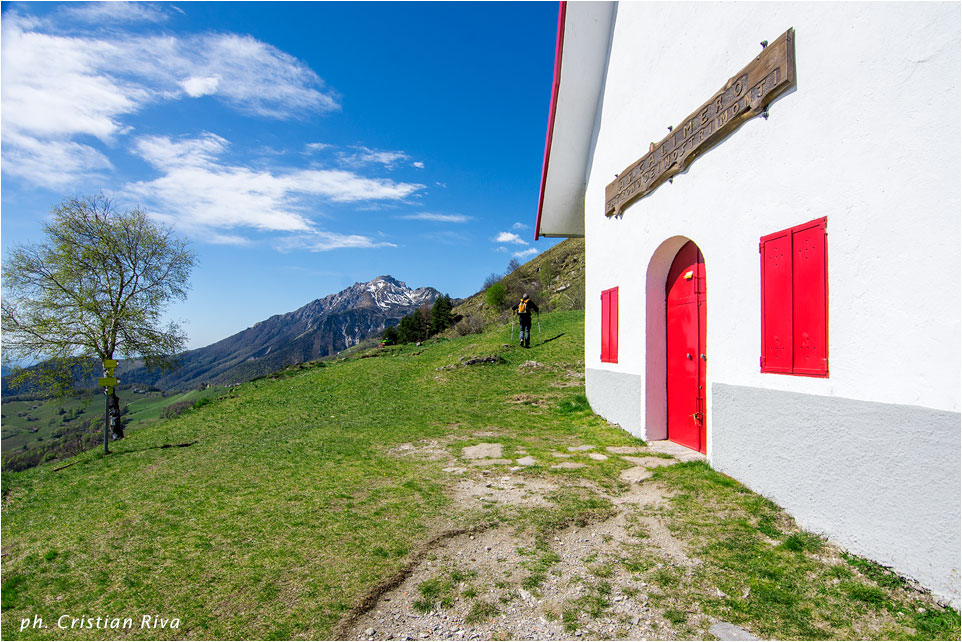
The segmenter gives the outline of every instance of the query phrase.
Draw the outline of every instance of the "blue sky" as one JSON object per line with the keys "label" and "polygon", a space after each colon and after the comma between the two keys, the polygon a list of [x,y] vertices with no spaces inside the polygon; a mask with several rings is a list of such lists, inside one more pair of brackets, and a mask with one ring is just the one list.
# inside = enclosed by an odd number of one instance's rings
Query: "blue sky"
{"label": "blue sky", "polygon": [[171,307],[171,316],[183,322],[193,347],[200,347],[356,282],[389,273],[413,287],[432,286],[459,298],[474,293],[488,274],[503,271],[513,256],[523,262],[557,241],[533,239],[553,69],[558,3],[314,3],[310,2],[118,3],[2,3],[2,248],[40,240],[40,226],[52,207],[69,195],[106,193],[121,207],[139,207],[191,240],[199,258],[188,301]]}

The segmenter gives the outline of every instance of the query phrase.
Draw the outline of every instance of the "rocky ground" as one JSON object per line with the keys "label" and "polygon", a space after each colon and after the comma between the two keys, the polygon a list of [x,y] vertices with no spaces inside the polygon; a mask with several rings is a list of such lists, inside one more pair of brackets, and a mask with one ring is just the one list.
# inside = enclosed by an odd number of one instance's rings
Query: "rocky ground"
{"label": "rocky ground", "polygon": [[[574,481],[609,499],[616,510],[603,521],[582,526],[572,525],[538,542],[531,533],[520,534],[516,527],[502,526],[440,538],[390,587],[371,597],[364,612],[354,614],[342,630],[345,638],[370,640],[609,639],[674,639],[677,633],[672,623],[649,604],[649,586],[636,578],[621,563],[633,547],[644,546],[662,556],[664,564],[681,569],[701,563],[686,554],[684,545],[671,534],[657,515],[667,498],[665,490],[649,479],[652,469],[703,456],[668,442],[654,442],[648,447],[610,447],[602,450],[588,443],[552,453],[553,462],[538,462],[529,455],[512,461],[502,457],[502,444],[493,441],[466,448],[445,470],[458,478],[452,489],[462,506],[491,501],[501,505],[548,505],[546,497],[568,482],[559,476],[533,477],[520,474],[525,467],[539,464],[553,468],[569,468],[590,465],[568,461],[573,451],[588,456],[592,462],[618,456],[635,465],[623,471],[621,480],[631,483],[630,492],[612,496],[586,479]],[[403,446],[398,453],[451,458],[440,445]],[[747,632],[723,623],[707,623],[719,638],[754,639]]]}

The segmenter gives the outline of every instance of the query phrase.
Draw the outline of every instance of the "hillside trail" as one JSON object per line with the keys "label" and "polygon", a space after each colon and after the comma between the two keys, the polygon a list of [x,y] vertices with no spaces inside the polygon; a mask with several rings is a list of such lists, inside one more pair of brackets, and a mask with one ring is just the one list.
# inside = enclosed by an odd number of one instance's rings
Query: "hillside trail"
{"label": "hillside trail", "polygon": [[[440,640],[675,639],[677,633],[672,623],[650,604],[648,583],[633,577],[622,562],[634,547],[643,546],[673,568],[690,568],[701,563],[688,555],[682,542],[674,537],[658,515],[669,499],[666,489],[649,479],[653,468],[704,457],[700,454],[667,442],[651,442],[648,447],[612,447],[601,449],[589,444],[567,448],[597,461],[619,456],[636,466],[622,471],[622,480],[630,484],[628,492],[613,496],[586,479],[564,479],[562,475],[535,477],[518,474],[524,467],[537,463],[530,456],[514,460],[503,459],[501,443],[484,443],[468,448],[445,471],[459,476],[452,489],[455,501],[464,509],[486,502],[510,506],[549,505],[548,496],[565,485],[590,486],[594,492],[610,500],[615,510],[602,521],[563,528],[539,542],[513,525],[446,534],[431,541],[400,574],[374,591],[358,610],[348,615],[334,631],[338,638],[372,640]],[[449,456],[439,444],[405,445],[396,451],[403,456],[427,449],[434,457]],[[558,469],[584,465],[566,461],[571,453],[553,452],[556,462],[542,462]],[[730,639],[756,639],[735,629],[724,636]]]}

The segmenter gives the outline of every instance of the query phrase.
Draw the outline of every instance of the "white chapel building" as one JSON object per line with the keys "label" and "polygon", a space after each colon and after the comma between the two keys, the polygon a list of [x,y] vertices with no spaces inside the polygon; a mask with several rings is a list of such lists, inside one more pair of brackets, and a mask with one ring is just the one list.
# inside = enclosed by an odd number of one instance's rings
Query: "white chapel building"
{"label": "white chapel building", "polygon": [[958,608],[960,597],[960,388],[960,344],[962,203],[960,199],[960,3],[648,3],[566,2],[560,6],[556,60],[536,236],[586,238],[586,388],[593,410],[644,440],[670,440],[706,454],[711,465],[786,508],[801,525],[851,550],[910,576]]}

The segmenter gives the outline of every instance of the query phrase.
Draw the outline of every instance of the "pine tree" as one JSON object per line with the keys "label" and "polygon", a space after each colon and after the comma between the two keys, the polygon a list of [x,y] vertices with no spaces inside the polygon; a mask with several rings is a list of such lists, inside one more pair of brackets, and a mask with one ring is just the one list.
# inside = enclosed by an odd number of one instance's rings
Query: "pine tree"
{"label": "pine tree", "polygon": [[384,331],[382,335],[383,339],[387,345],[393,345],[398,343],[399,341],[397,328],[393,326],[388,326]]}
{"label": "pine tree", "polygon": [[440,333],[452,325],[452,312],[453,306],[449,294],[445,294],[436,300],[431,310],[430,331],[432,335]]}

